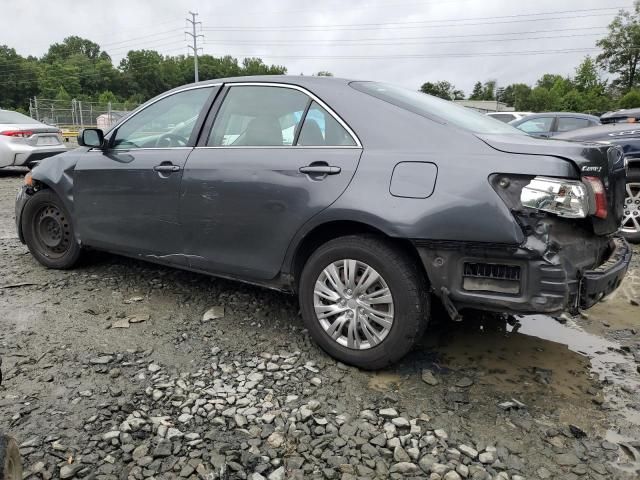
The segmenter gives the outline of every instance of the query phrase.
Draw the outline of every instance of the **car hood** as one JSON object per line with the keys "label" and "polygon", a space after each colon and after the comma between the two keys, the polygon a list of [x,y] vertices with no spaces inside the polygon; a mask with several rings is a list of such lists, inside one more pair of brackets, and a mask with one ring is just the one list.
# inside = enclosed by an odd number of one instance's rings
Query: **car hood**
{"label": "car hood", "polygon": [[625,191],[626,173],[623,150],[619,146],[593,142],[585,143],[563,140],[537,138],[525,135],[476,135],[483,141],[492,148],[506,153],[551,156],[567,160],[573,163],[579,173],[580,177],[585,176],[600,177],[607,193],[608,215],[606,219],[591,218],[594,230],[597,234],[606,234],[615,232],[618,228],[623,215],[623,211]]}

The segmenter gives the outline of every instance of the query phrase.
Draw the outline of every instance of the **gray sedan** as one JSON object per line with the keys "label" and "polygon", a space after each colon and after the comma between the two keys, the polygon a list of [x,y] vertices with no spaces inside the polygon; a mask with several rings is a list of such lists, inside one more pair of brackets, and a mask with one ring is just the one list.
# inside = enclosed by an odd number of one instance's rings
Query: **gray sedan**
{"label": "gray sedan", "polygon": [[6,110],[0,110],[0,168],[10,166],[30,166],[43,159],[67,151],[62,141],[60,129],[42,123],[18,112]]}
{"label": "gray sedan", "polygon": [[91,128],[80,133],[78,149],[44,161],[28,175],[15,203],[18,234],[38,261],[49,268],[73,268],[85,248],[100,249],[166,265],[262,285],[298,295],[304,324],[319,345],[338,360],[366,368],[380,368],[401,358],[420,339],[429,318],[432,299],[441,302],[453,320],[474,309],[521,313],[574,311],[591,306],[618,286],[630,261],[630,248],[616,233],[623,213],[625,164],[619,147],[547,141],[533,138],[504,123],[428,95],[385,84],[331,78],[270,76],[223,79],[181,87],[152,99],[107,133]]}

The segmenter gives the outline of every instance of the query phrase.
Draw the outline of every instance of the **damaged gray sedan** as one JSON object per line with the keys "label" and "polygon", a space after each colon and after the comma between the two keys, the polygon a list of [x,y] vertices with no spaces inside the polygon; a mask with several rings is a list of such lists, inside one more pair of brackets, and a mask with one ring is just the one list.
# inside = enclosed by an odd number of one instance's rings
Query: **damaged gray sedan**
{"label": "damaged gray sedan", "polygon": [[84,249],[98,249],[175,267],[243,281],[298,294],[305,326],[321,347],[338,360],[365,368],[380,368],[402,358],[420,338],[429,319],[432,298],[438,298],[454,320],[470,309],[517,313],[577,311],[591,306],[618,287],[630,263],[631,250],[618,234],[625,194],[626,161],[619,147],[596,144],[580,144],[532,138],[506,124],[430,96],[381,83],[317,77],[267,77],[227,78],[178,88],[148,101],[107,133],[87,128],[79,135],[80,148],[43,162],[27,176],[15,204],[18,234],[38,261],[48,268],[73,268]]}

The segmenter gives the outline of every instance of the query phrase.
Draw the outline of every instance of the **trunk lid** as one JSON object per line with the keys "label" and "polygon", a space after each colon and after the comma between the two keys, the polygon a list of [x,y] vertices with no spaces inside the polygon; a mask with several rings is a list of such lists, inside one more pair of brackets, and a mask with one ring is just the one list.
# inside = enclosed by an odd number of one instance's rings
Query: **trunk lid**
{"label": "trunk lid", "polygon": [[592,216],[590,218],[595,234],[604,235],[614,233],[618,230],[623,216],[626,176],[626,169],[623,151],[620,147],[602,143],[588,142],[578,142],[550,139],[541,139],[525,135],[476,135],[483,141],[492,148],[506,153],[519,154],[553,156],[571,162],[576,168],[580,178],[588,176],[600,178],[606,190],[607,206],[607,218],[603,219]]}

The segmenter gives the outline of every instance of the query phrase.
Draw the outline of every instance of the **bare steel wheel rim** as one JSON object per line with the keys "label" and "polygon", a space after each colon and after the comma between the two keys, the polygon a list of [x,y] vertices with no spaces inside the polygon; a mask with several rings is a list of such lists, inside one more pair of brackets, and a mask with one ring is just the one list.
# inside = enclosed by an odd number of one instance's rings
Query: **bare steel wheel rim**
{"label": "bare steel wheel rim", "polygon": [[367,350],[380,344],[388,335],[392,327],[394,319],[394,305],[392,293],[383,277],[372,267],[361,261],[350,259],[342,259],[329,264],[320,274],[315,284],[313,300],[316,317],[326,334],[337,343],[345,347],[356,350]]}
{"label": "bare steel wheel rim", "polygon": [[628,233],[640,233],[640,183],[634,182],[626,184],[626,193],[624,207],[624,213],[621,228],[622,231]]}
{"label": "bare steel wheel rim", "polygon": [[67,252],[71,244],[72,237],[70,224],[64,213],[55,205],[51,204],[46,204],[33,217],[34,234],[41,251],[47,256],[53,258],[60,258]]}

